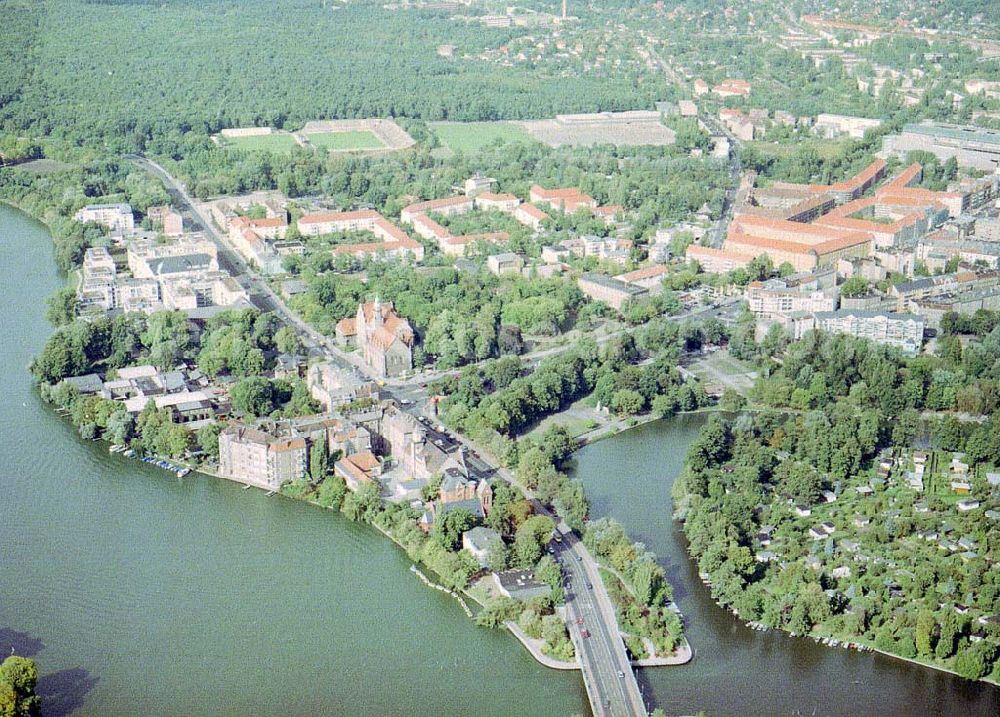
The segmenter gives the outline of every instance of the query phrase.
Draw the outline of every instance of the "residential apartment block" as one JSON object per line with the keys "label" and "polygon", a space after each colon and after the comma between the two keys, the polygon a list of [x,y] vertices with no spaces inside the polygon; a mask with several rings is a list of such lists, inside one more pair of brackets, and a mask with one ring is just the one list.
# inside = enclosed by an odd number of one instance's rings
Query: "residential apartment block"
{"label": "residential apartment block", "polygon": [[131,206],[126,203],[118,203],[114,204],[94,204],[83,207],[73,216],[76,221],[82,223],[97,223],[111,230],[125,235],[132,234],[135,229],[134,218]]}
{"label": "residential apartment block", "polygon": [[816,329],[832,333],[842,333],[857,337],[900,348],[905,354],[914,355],[920,352],[926,323],[924,317],[918,315],[856,310],[839,310],[828,312],[817,312],[813,314]]}

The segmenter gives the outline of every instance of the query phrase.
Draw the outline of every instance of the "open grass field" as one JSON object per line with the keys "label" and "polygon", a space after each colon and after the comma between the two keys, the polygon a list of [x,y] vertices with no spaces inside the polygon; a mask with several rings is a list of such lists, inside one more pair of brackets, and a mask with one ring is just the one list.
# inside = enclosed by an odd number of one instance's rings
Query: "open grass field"
{"label": "open grass field", "polygon": [[347,131],[341,131],[318,133],[308,135],[309,142],[316,147],[332,151],[357,151],[383,149],[386,145],[372,132],[368,130],[351,130]]}
{"label": "open grass field", "polygon": [[277,153],[291,153],[294,148],[298,146],[295,140],[290,134],[282,133],[274,133],[266,135],[259,135],[243,137],[219,137],[220,146],[230,149],[236,149],[254,151],[265,151]]}
{"label": "open grass field", "polygon": [[534,142],[532,138],[521,125],[509,122],[470,122],[466,123],[444,122],[440,122],[429,125],[443,144],[453,151],[467,153],[475,153],[499,140],[505,142]]}

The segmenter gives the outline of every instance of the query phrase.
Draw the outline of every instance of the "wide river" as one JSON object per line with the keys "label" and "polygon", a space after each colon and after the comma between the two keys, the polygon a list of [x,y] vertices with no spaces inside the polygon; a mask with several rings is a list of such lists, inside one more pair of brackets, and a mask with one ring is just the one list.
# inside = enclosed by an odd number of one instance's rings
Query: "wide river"
{"label": "wide river", "polygon": [[[54,268],[51,241],[44,227],[0,204],[0,290],[4,311],[0,378],[7,408],[0,418],[0,657],[14,649],[39,661],[45,715],[242,715],[295,717],[300,715],[561,717],[589,711],[579,674],[554,672],[538,666],[508,634],[477,628],[451,598],[423,586],[409,571],[406,556],[375,531],[313,507],[205,477],[183,479],[107,453],[103,444],[79,441],[72,427],[39,400],[25,368],[51,330],[44,322],[44,299],[63,281]],[[702,418],[688,417],[649,425],[582,450],[576,472],[586,482],[596,516],[611,514],[659,554],[675,587],[697,657],[689,666],[644,671],[640,680],[648,695],[669,714],[748,715],[999,715],[1000,691],[882,657],[822,648],[806,641],[752,632],[714,606],[685,556],[682,537],[670,519],[670,485]]]}

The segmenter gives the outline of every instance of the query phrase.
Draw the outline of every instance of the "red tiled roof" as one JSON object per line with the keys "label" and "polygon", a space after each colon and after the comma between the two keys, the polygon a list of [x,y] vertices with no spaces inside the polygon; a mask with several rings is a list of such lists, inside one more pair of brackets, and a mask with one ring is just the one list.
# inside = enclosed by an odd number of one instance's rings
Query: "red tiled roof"
{"label": "red tiled roof", "polygon": [[343,222],[361,220],[376,220],[382,217],[377,211],[371,210],[359,210],[348,212],[331,212],[308,214],[302,216],[298,219],[299,224],[313,224],[335,222]]}
{"label": "red tiled roof", "polygon": [[455,196],[430,200],[416,203],[405,207],[403,211],[412,214],[435,210],[453,206],[459,206],[465,204],[471,204],[474,199],[464,196]]}

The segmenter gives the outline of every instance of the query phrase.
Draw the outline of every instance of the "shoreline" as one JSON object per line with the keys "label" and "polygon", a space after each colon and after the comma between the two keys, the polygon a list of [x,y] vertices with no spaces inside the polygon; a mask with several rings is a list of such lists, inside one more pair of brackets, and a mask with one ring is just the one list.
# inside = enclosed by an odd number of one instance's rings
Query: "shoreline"
{"label": "shoreline", "polygon": [[[1000,681],[994,680],[987,676],[976,680],[968,680],[951,668],[922,661],[916,658],[910,658],[886,651],[857,638],[853,638],[846,641],[863,646],[867,651],[929,669],[950,674],[972,684],[983,683],[996,687],[1000,687]],[[737,613],[731,606],[721,604],[712,594],[710,585],[703,580],[699,580],[708,591],[710,600],[717,607],[723,610],[739,622],[745,625],[744,618]],[[767,628],[766,632],[778,632],[785,639],[813,638],[813,634],[805,635],[793,635],[788,631],[780,627]],[[697,561],[686,547],[687,558],[697,570]],[[817,645],[832,648],[832,645],[825,645],[814,638]],[[684,533],[685,543],[688,537]],[[843,643],[843,639],[834,637],[839,640]],[[683,520],[681,529],[683,534]],[[671,519],[677,521],[676,517]]]}

